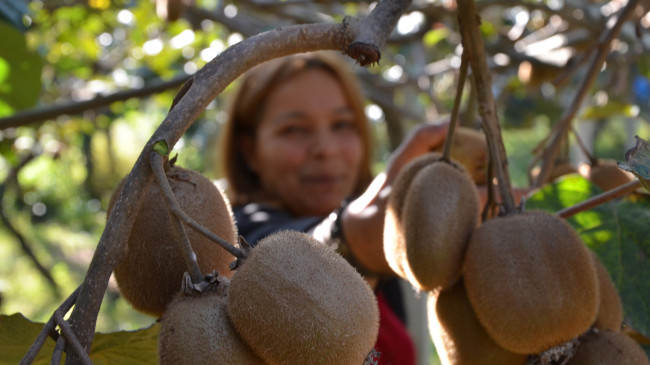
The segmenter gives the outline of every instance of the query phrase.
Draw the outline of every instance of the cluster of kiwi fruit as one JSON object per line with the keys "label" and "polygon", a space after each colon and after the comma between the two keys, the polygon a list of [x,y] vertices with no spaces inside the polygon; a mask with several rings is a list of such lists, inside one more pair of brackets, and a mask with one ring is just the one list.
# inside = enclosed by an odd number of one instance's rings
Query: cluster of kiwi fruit
{"label": "cluster of kiwi fruit", "polygon": [[416,289],[428,292],[428,313],[430,334],[443,364],[527,364],[546,356],[572,356],[559,350],[577,352],[569,364],[593,364],[589,348],[599,341],[609,341],[610,346],[602,346],[600,357],[614,359],[606,364],[648,364],[647,358],[638,344],[621,332],[623,317],[622,304],[614,284],[598,256],[591,252],[568,223],[556,215],[541,211],[512,212],[480,223],[478,219],[479,208],[476,196],[476,187],[467,171],[452,162],[444,161],[439,154],[431,153],[413,161],[405,167],[396,179],[388,202],[384,230],[384,249],[387,261],[395,273],[411,283]]}
{"label": "cluster of kiwi fruit", "polygon": [[[237,260],[221,246],[188,228],[187,234],[202,273],[207,273],[208,285],[199,291],[195,285],[185,285],[189,279],[175,232],[170,229],[172,218],[157,184],[153,183],[143,192],[143,201],[128,239],[126,256],[115,268],[115,277],[123,297],[136,309],[160,319],[159,358],[161,364],[294,364],[299,363],[322,364],[363,364],[372,351],[378,335],[379,317],[377,302],[371,288],[356,270],[335,251],[305,233],[284,231],[267,236]],[[228,199],[211,181],[197,172],[177,167],[166,166],[166,175],[176,199],[186,214],[234,246],[237,241],[237,231]],[[111,199],[109,214],[124,184],[122,180]]]}

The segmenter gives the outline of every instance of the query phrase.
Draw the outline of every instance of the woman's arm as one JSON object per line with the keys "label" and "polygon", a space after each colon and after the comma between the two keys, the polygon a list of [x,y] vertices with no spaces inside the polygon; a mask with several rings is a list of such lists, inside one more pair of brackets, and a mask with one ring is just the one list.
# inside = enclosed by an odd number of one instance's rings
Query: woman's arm
{"label": "woman's arm", "polygon": [[342,213],[342,230],[346,241],[351,253],[362,266],[371,271],[381,274],[393,273],[384,257],[383,244],[383,230],[386,207],[392,184],[403,167],[413,159],[427,153],[441,145],[445,140],[449,122],[445,121],[434,124],[424,124],[412,131],[392,155],[385,171],[376,177],[365,192],[361,196],[350,203]]}

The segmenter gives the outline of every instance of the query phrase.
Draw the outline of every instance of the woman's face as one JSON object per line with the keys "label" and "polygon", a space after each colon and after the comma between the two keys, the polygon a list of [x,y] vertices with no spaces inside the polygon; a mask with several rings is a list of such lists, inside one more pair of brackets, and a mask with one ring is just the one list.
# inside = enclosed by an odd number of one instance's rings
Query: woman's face
{"label": "woman's face", "polygon": [[294,214],[299,216],[314,215],[325,215],[338,207],[343,199],[352,193],[357,182],[364,148],[358,129],[358,123],[340,84],[332,75],[323,70],[314,69],[301,72],[275,87],[268,98],[253,143],[249,144],[248,159],[252,169],[258,174],[266,196],[276,199]]}

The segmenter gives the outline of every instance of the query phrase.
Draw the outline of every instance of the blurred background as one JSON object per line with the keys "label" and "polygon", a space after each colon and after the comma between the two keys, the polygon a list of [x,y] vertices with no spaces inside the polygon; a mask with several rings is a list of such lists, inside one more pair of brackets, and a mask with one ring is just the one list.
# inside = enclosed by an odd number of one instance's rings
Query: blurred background
{"label": "blurred background", "polygon": [[[227,1],[213,0],[52,0],[44,1],[0,0],[0,263],[0,314],[22,313],[31,320],[45,322],[60,303],[81,283],[105,224],[107,202],[119,180],[128,173],[147,140],[165,117],[182,82],[226,48],[250,36],[285,25],[321,22],[340,23],[344,16],[365,16],[376,3],[366,1],[250,0]],[[627,1],[555,0],[543,1],[477,1],[499,117],[510,164],[513,186],[529,186],[528,176],[535,150],[572,102],[602,36],[610,28]],[[455,0],[414,0],[391,36],[378,66],[364,68],[350,63],[362,82],[368,102],[366,110],[376,136],[376,171],[380,171],[389,154],[414,125],[451,113],[461,52]],[[638,11],[621,33],[574,121],[576,132],[566,142],[561,156],[576,166],[588,160],[576,142],[576,134],[593,156],[624,161],[625,151],[635,146],[635,134],[647,140],[650,135],[650,13]],[[211,103],[171,152],[178,155],[178,164],[217,180],[216,143],[227,109],[231,86]],[[115,285],[111,282],[100,312],[97,331],[133,330],[150,325],[154,319],[134,312],[120,297]],[[461,111],[462,125],[478,127],[476,95],[466,86]]]}

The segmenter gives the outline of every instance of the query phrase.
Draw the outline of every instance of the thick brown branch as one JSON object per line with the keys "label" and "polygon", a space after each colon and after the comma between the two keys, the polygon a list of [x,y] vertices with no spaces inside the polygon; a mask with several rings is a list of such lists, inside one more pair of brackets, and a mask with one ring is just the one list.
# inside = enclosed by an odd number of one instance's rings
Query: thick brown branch
{"label": "thick brown branch", "polygon": [[580,203],[557,212],[557,215],[563,218],[568,218],[578,213],[591,209],[609,201],[628,194],[642,187],[640,180],[635,180],[593,197]]}
{"label": "thick brown branch", "polygon": [[503,205],[506,213],[515,212],[516,208],[509,175],[507,157],[501,134],[494,97],[492,93],[491,80],[487,64],[484,45],[479,27],[480,18],[473,0],[458,0],[458,19],[462,37],[463,53],[467,55],[473,74],[478,101],[478,107],[483,123],[483,127],[486,134],[491,160],[493,164]]}
{"label": "thick brown branch", "polygon": [[616,24],[605,34],[600,42],[597,50],[583,81],[569,106],[565,111],[561,119],[556,125],[551,133],[552,137],[549,144],[544,151],[542,159],[543,161],[539,174],[534,182],[533,187],[540,187],[547,179],[551,172],[552,166],[569,131],[574,118],[580,110],[589,91],[601,69],[610,52],[612,43],[619,35],[623,26],[632,15],[640,0],[630,0],[627,4],[617,20]]}
{"label": "thick brown branch", "polygon": [[361,20],[354,18],[345,18],[344,23],[355,35],[353,41],[344,52],[357,61],[361,66],[370,65],[380,62],[381,54],[380,49],[384,47],[385,42],[401,16],[411,3],[411,0],[401,0],[387,1],[385,0],[378,3],[369,16]]}
{"label": "thick brown branch", "polygon": [[81,113],[87,110],[104,107],[118,101],[127,100],[131,98],[146,96],[164,91],[181,85],[191,77],[183,75],[168,81],[160,82],[137,89],[133,89],[104,96],[100,95],[90,100],[78,102],[74,102],[35,109],[20,111],[13,115],[5,118],[0,118],[0,130],[8,128],[40,123],[57,117],[61,115],[72,115]]}

